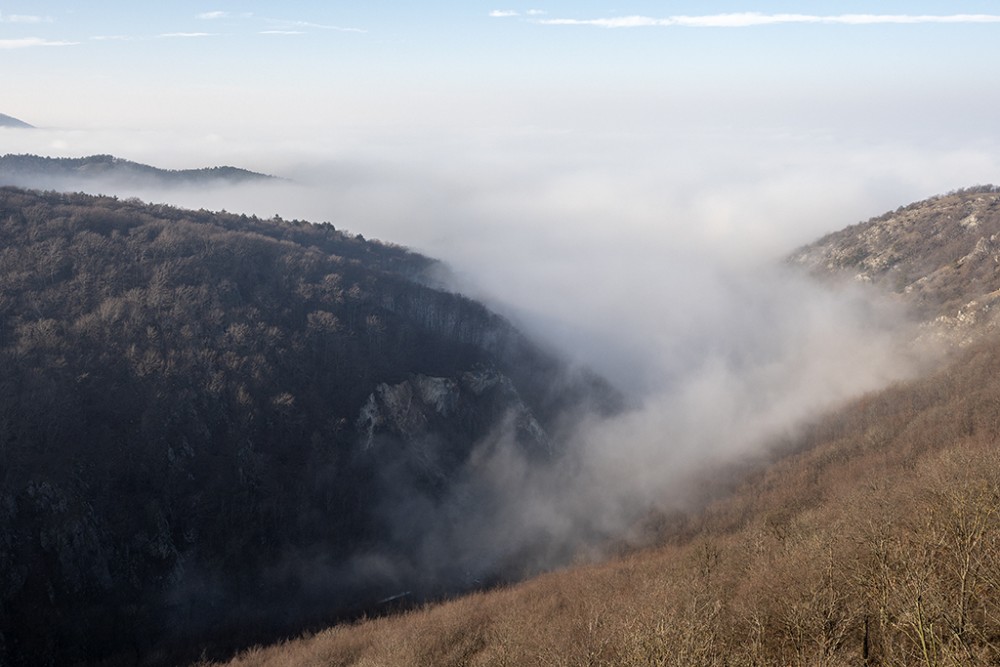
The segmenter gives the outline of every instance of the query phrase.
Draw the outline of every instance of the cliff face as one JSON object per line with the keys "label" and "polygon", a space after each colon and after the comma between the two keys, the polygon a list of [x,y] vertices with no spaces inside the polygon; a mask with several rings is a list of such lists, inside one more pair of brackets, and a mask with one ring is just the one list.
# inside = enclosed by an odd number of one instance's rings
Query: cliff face
{"label": "cliff face", "polygon": [[478,451],[469,443],[484,444],[492,431],[502,430],[527,456],[543,458],[552,454],[552,441],[509,378],[493,368],[477,368],[449,378],[417,375],[397,384],[380,384],[361,408],[356,423],[359,445],[364,457],[374,462],[387,457],[408,470],[407,475],[435,495],[446,490],[458,471]]}
{"label": "cliff face", "polygon": [[[432,501],[446,497],[499,433],[526,457],[547,457],[557,447],[549,433],[568,410],[616,409],[616,393],[596,377],[567,369],[558,359],[535,347],[501,318],[467,298],[423,286],[417,279],[433,262],[399,247],[373,243],[322,225],[195,212],[114,199],[0,189],[0,664],[65,664],[109,658],[148,664],[174,661],[220,641],[231,645],[297,631],[310,622],[363,612],[403,587],[416,597],[436,594],[438,582],[424,578],[397,526],[404,519],[412,537],[439,523]],[[394,560],[393,575],[372,567],[369,553]],[[408,513],[413,498],[424,498],[430,508],[419,517]]]}

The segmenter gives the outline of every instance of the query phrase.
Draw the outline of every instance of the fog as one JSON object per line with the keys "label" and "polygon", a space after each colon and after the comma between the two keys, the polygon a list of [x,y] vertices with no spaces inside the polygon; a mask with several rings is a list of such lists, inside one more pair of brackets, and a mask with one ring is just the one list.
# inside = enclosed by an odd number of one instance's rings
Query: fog
{"label": "fog", "polygon": [[936,352],[910,345],[915,330],[900,307],[859,285],[822,285],[781,264],[781,257],[824,234],[933,194],[1000,178],[996,155],[969,145],[852,142],[823,132],[749,131],[712,127],[579,133],[526,126],[521,129],[341,136],[270,142],[224,137],[173,139],[147,134],[18,133],[20,152],[76,156],[101,152],[170,169],[228,164],[281,176],[288,181],[218,190],[118,191],[112,193],[198,208],[331,222],[339,228],[411,247],[446,263],[451,288],[477,297],[515,322],[526,333],[577,365],[598,371],[624,393],[632,408],[611,419],[583,418],[561,435],[568,451],[548,467],[525,459],[500,431],[478,450],[448,496],[384,508],[409,554],[360,554],[357,571],[378,570],[403,585],[409,575],[474,582],[503,564],[521,558],[526,569],[549,567],[609,539],[627,539],[646,510],[687,507],[693,478],[716,466],[758,455],[807,420],[859,394],[915,374]]}

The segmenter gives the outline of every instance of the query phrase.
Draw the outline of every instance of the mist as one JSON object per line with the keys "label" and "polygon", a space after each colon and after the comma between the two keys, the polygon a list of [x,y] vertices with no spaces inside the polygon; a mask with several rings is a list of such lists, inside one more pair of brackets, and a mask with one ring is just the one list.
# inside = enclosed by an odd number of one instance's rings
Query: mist
{"label": "mist", "polygon": [[[415,579],[439,587],[468,587],[499,571],[529,572],[552,567],[615,539],[632,539],[637,523],[648,511],[686,508],[697,494],[690,481],[718,466],[762,455],[806,421],[859,395],[911,376],[935,357],[936,350],[911,346],[915,330],[902,307],[860,285],[821,284],[780,263],[796,247],[842,227],[948,189],[995,180],[1000,168],[994,153],[968,146],[852,143],[822,132],[738,131],[719,127],[591,132],[526,127],[508,130],[382,134],[270,143],[219,137],[167,141],[154,135],[19,133],[23,153],[76,156],[100,152],[172,169],[228,164],[284,177],[288,181],[211,190],[121,190],[108,183],[106,193],[184,206],[332,223],[338,228],[407,246],[443,261],[448,288],[483,300],[533,338],[578,366],[595,370],[624,393],[630,408],[614,418],[578,417],[557,435],[564,451],[544,465],[525,457],[502,430],[474,447],[474,455],[444,498],[418,497],[380,508],[395,531],[396,552],[358,554],[355,563],[336,566],[406,586]],[[321,576],[314,563],[302,577]]]}

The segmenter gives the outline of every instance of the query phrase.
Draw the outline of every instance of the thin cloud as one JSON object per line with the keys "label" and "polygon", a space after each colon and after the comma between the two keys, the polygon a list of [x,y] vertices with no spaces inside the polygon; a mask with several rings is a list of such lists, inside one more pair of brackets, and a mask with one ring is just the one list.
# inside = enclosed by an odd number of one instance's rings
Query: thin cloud
{"label": "thin cloud", "polygon": [[301,35],[306,34],[302,31],[288,30],[264,30],[259,32],[259,34],[266,35]]}
{"label": "thin cloud", "polygon": [[536,9],[530,9],[526,12],[528,16],[539,16],[547,14],[546,10]]}
{"label": "thin cloud", "polygon": [[14,49],[38,47],[49,47],[70,46],[79,44],[79,42],[71,41],[59,41],[30,37],[31,38],[5,39],[0,40],[0,49]]}
{"label": "thin cloud", "polygon": [[303,21],[294,20],[268,19],[272,25],[274,30],[293,30],[297,28],[307,28],[341,32],[362,33],[368,33],[366,29],[351,27],[347,27]]}
{"label": "thin cloud", "polygon": [[52,23],[52,18],[48,17],[33,15],[5,14],[0,13],[0,22],[11,23],[25,23],[29,24],[44,23]]}
{"label": "thin cloud", "polygon": [[170,33],[164,33],[157,36],[161,38],[201,38],[218,36],[218,33],[194,32],[174,32]]}
{"label": "thin cloud", "polygon": [[519,12],[511,10],[492,10],[489,14],[490,17],[498,18],[515,17],[519,16]]}
{"label": "thin cloud", "polygon": [[981,14],[927,15],[886,14],[862,14],[818,15],[785,13],[779,14],[766,14],[755,12],[703,15],[681,15],[659,18],[637,15],[622,17],[590,19],[569,19],[565,18],[539,19],[537,23],[547,25],[574,25],[610,28],[659,27],[698,27],[735,28],[782,24],[827,24],[850,25],[903,24],[945,24],[1000,23],[1000,15]]}
{"label": "thin cloud", "polygon": [[240,18],[245,19],[253,17],[253,13],[249,12],[235,13],[227,11],[210,11],[197,14],[195,18],[203,20],[214,20],[228,18]]}

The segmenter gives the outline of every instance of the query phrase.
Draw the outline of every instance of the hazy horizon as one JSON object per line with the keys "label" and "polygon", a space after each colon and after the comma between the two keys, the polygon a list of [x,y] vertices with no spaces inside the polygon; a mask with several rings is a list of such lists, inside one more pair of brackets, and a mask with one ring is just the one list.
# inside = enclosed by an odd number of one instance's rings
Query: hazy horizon
{"label": "hazy horizon", "polygon": [[[449,241],[414,230],[410,219],[425,202],[478,215],[476,197],[534,212],[533,231],[565,228],[577,212],[614,214],[619,229],[699,225],[707,234],[776,255],[816,236],[917,199],[959,187],[1000,180],[1000,153],[993,115],[1000,93],[990,82],[1000,51],[1000,11],[984,0],[896,2],[873,11],[869,3],[826,0],[804,10],[789,2],[625,2],[442,2],[420,7],[398,2],[333,6],[326,3],[182,2],[154,8],[107,2],[85,8],[60,0],[46,5],[0,4],[0,111],[37,126],[37,132],[2,131],[0,151],[76,157],[103,152],[173,170],[227,164],[295,179],[305,186],[327,190],[327,198],[293,196],[273,202],[206,200],[204,205],[334,222],[356,232],[398,242],[450,259]],[[417,189],[423,194],[397,194],[399,209],[388,207],[383,192]]]}

